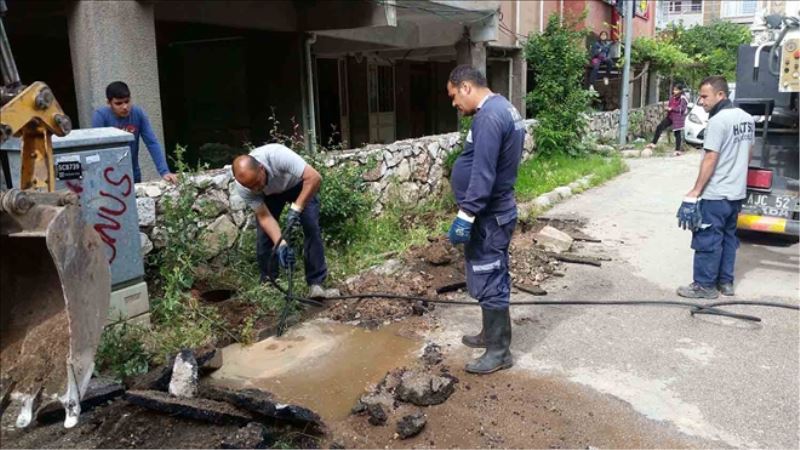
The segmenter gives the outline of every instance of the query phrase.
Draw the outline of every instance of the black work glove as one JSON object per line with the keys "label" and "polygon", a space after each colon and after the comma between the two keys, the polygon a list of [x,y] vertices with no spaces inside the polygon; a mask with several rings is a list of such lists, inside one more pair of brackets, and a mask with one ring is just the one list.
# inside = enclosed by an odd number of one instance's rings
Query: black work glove
{"label": "black work glove", "polygon": [[302,210],[298,207],[293,202],[287,215],[286,222],[287,234],[290,234],[301,227],[301,216]]}
{"label": "black work glove", "polygon": [[700,227],[702,223],[702,215],[700,205],[700,200],[697,198],[692,198],[686,197],[682,203],[676,215],[678,219],[678,226],[684,230],[697,231]]}

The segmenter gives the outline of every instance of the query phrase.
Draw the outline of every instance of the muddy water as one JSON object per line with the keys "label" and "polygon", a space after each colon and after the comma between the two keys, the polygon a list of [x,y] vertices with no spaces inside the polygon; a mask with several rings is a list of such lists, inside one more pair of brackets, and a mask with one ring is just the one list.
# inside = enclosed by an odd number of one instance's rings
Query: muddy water
{"label": "muddy water", "polygon": [[320,321],[311,321],[295,327],[282,337],[272,337],[247,347],[234,344],[223,349],[223,366],[213,374],[213,378],[221,384],[233,387],[257,387],[273,393],[282,401],[303,405],[317,412],[326,420],[337,420],[346,417],[356,401],[368,386],[381,380],[387,371],[405,365],[412,361],[422,342],[397,335],[398,325],[394,324],[370,331],[334,322]]}

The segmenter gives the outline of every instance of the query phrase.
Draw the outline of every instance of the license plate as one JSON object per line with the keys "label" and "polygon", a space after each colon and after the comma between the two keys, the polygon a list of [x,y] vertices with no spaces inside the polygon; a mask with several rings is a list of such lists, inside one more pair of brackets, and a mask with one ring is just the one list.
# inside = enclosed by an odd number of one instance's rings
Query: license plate
{"label": "license plate", "polygon": [[743,207],[746,211],[762,215],[790,218],[797,204],[797,197],[792,195],[785,195],[763,194],[749,192]]}
{"label": "license plate", "polygon": [[59,180],[65,180],[82,179],[82,171],[81,162],[77,161],[61,161],[56,163],[56,178]]}

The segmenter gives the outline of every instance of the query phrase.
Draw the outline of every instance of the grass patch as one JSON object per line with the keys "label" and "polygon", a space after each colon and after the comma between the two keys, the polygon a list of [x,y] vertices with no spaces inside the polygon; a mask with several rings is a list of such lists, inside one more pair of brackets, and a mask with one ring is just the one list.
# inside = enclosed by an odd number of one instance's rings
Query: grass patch
{"label": "grass patch", "polygon": [[587,175],[592,175],[592,185],[599,185],[621,173],[627,171],[627,166],[618,154],[610,157],[593,154],[576,157],[560,154],[555,155],[530,158],[521,165],[516,185],[516,192],[517,200],[522,202],[531,200],[560,186],[566,185]]}
{"label": "grass patch", "polygon": [[385,261],[390,254],[401,254],[411,246],[424,243],[430,235],[445,235],[451,216],[455,213],[453,201],[448,209],[443,201],[434,201],[415,207],[400,208],[396,207],[386,211],[378,217],[360,221],[354,228],[349,245],[326,248],[326,252],[331,278],[338,280]]}

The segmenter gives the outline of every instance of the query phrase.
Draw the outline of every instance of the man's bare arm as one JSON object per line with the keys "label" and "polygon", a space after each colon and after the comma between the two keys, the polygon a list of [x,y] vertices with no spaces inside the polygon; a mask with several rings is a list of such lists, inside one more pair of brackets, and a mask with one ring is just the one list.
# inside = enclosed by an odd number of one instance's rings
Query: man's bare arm
{"label": "man's bare arm", "polygon": [[279,243],[282,237],[280,227],[277,221],[270,213],[268,209],[265,205],[261,205],[255,211],[257,220],[260,227],[262,228],[273,243]]}
{"label": "man's bare arm", "polygon": [[704,155],[696,182],[693,189],[687,193],[686,197],[696,198],[700,197],[704,189],[714,172],[719,156],[719,152],[710,151],[706,150]]}
{"label": "man's bare arm", "polygon": [[312,197],[318,192],[321,185],[322,178],[318,171],[316,171],[311,165],[306,165],[302,175],[303,182],[303,186],[299,195],[294,203],[301,211],[310,199]]}

